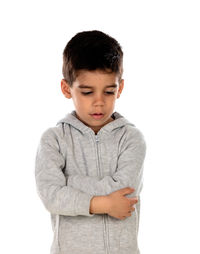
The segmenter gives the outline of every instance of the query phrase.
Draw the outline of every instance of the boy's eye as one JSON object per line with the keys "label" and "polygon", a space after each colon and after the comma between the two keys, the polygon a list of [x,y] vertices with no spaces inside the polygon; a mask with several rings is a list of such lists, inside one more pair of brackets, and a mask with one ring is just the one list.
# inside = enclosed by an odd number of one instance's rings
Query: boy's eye
{"label": "boy's eye", "polygon": [[[91,92],[80,92],[84,95],[87,95],[93,93]],[[107,94],[114,94],[114,92],[104,92]]]}

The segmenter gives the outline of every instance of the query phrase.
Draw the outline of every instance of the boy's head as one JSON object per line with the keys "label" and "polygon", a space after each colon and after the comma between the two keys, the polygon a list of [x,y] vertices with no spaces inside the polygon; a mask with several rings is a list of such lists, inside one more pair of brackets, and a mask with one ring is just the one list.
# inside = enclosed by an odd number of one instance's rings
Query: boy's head
{"label": "boy's head", "polygon": [[[94,130],[95,134],[99,131],[101,127],[113,120],[111,116],[113,112],[116,98],[119,98],[124,86],[124,80],[122,79],[123,69],[123,53],[120,45],[115,39],[100,31],[94,30],[92,31],[86,31],[78,33],[68,42],[63,52],[63,68],[62,70],[64,78],[61,82],[61,89],[66,98],[71,99],[72,97],[76,111],[76,116],[85,124]],[[93,116],[94,113],[103,113],[101,117]]]}

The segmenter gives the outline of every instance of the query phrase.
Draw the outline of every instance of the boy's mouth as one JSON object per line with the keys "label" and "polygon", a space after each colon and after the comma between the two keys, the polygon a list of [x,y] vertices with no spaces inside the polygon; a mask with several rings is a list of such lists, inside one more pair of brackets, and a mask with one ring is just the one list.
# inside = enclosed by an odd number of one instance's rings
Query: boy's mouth
{"label": "boy's mouth", "polygon": [[102,113],[95,113],[90,115],[95,119],[100,119],[105,115]]}

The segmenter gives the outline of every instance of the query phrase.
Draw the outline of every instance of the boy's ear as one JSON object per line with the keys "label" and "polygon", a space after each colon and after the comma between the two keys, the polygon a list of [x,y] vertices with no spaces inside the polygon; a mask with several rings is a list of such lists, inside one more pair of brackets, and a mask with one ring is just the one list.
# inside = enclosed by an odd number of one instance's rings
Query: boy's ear
{"label": "boy's ear", "polygon": [[118,90],[117,97],[118,98],[119,98],[121,94],[124,87],[124,79],[121,79]]}
{"label": "boy's ear", "polygon": [[72,97],[69,84],[65,81],[67,80],[62,79],[61,82],[61,90],[65,97],[69,99],[72,98]]}

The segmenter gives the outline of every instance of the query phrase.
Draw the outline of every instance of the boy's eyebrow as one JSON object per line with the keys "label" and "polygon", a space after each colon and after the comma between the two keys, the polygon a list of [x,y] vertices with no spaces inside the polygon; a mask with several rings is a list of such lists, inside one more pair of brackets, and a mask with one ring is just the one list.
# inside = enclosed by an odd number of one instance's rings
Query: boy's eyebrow
{"label": "boy's eyebrow", "polygon": [[[93,87],[86,85],[81,84],[77,87],[80,88],[93,88]],[[106,88],[111,88],[109,87],[116,88],[117,86],[117,84],[113,84],[106,86]]]}

